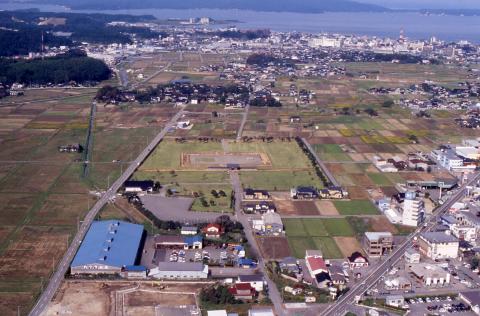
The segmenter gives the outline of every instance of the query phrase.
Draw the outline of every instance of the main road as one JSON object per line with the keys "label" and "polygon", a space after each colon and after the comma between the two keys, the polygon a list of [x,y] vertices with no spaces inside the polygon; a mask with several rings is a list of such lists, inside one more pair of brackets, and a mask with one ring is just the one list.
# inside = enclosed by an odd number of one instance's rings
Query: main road
{"label": "main road", "polygon": [[162,140],[170,129],[175,125],[177,121],[184,113],[183,109],[176,113],[173,117],[162,130],[148,145],[139,155],[136,159],[131,162],[129,166],[124,172],[111,186],[106,192],[94,205],[89,211],[83,221],[65,254],[59,263],[56,271],[52,276],[48,285],[42,293],[36,304],[29,314],[31,316],[40,316],[53,298],[61,283],[69,267],[70,263],[73,259],[86,233],[100,210],[105,206],[107,202],[111,200],[115,197],[116,193],[122,186],[124,182],[130,178],[141,163],[148,157],[151,152]]}
{"label": "main road", "polygon": [[471,185],[480,180],[480,174],[474,174],[469,180],[457,189],[447,201],[435,210],[435,214],[421,227],[417,228],[409,237],[376,267],[371,274],[366,277],[361,283],[356,285],[335,303],[322,313],[322,315],[343,315],[346,313],[348,305],[354,302],[355,298],[362,295],[379,281],[380,278],[398,261],[402,258],[407,248],[411,246],[412,240],[420,235],[421,233],[429,231],[435,226],[439,218],[449,210],[451,206],[465,196],[467,190],[466,187]]}

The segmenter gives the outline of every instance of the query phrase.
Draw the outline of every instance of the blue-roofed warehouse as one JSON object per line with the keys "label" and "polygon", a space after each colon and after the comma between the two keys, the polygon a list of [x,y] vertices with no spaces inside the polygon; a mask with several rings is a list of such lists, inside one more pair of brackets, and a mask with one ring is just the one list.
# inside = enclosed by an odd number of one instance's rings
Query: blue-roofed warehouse
{"label": "blue-roofed warehouse", "polygon": [[106,221],[94,221],[86,235],[74,259],[71,264],[71,274],[111,274],[120,273],[122,268],[136,264],[140,255],[144,236],[144,229],[142,225],[134,224],[122,221],[114,220]]}

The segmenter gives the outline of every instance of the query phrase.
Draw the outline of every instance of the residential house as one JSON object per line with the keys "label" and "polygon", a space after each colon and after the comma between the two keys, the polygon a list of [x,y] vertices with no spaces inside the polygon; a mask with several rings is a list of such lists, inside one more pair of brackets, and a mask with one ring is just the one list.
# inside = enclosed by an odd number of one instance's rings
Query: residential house
{"label": "residential house", "polygon": [[266,201],[258,201],[260,202],[248,203],[243,204],[243,209],[244,213],[249,214],[259,213],[258,214],[272,213],[276,212],[276,208],[274,204],[272,202]]}
{"label": "residential house", "polygon": [[207,238],[220,238],[223,233],[223,229],[221,225],[212,223],[209,223],[203,230],[203,232]]}
{"label": "residential house", "polygon": [[265,283],[264,276],[261,274],[254,274],[252,275],[239,275],[237,279],[237,283],[248,283],[258,292],[262,292],[264,288]]}
{"label": "residential house", "polygon": [[347,258],[348,260],[349,265],[352,270],[356,268],[363,268],[368,267],[369,263],[366,257],[359,252],[353,252],[352,255]]}
{"label": "residential house", "polygon": [[328,267],[328,272],[332,284],[339,289],[342,290],[347,287],[346,286],[347,282],[347,278],[344,273],[343,268],[337,265],[332,265]]}
{"label": "residential house", "polygon": [[270,195],[268,191],[264,190],[259,190],[248,188],[244,190],[244,199],[247,200],[268,200],[270,199]]}
{"label": "residential house", "polygon": [[301,272],[300,267],[296,258],[292,257],[285,257],[279,262],[279,266],[282,272],[297,274]]}
{"label": "residential house", "polygon": [[198,228],[194,226],[182,226],[181,229],[181,235],[196,235],[198,231]]}
{"label": "residential house", "polygon": [[252,300],[256,295],[257,294],[255,288],[254,288],[249,284],[251,283],[236,283],[233,285],[228,289],[231,294],[236,298],[234,299],[243,300]]}
{"label": "residential house", "polygon": [[325,188],[320,190],[320,197],[326,199],[341,199],[347,196],[348,194],[349,193],[341,188],[342,187],[330,186],[332,187]]}
{"label": "residential house", "polygon": [[319,197],[317,189],[313,187],[299,186],[300,187],[292,188],[290,192],[291,198],[296,199],[315,199]]}
{"label": "residential house", "polygon": [[272,235],[277,236],[284,233],[284,228],[283,223],[279,214],[277,213],[264,213],[260,219],[252,219],[252,227],[256,232],[267,235]]}

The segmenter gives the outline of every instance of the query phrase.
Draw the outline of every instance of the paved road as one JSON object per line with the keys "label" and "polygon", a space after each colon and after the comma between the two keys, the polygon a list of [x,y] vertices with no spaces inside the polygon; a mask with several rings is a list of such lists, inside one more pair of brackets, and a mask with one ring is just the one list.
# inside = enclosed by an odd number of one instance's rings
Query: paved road
{"label": "paved road", "polygon": [[324,174],[334,186],[340,187],[341,186],[330,171],[325,165],[324,163],[319,157],[315,151],[305,138],[301,138],[302,142],[303,142],[314,157],[316,160],[321,169]]}
{"label": "paved road", "polygon": [[362,295],[379,281],[380,278],[398,261],[402,258],[407,248],[411,246],[412,240],[420,234],[424,232],[429,231],[435,226],[440,216],[446,213],[453,204],[465,196],[466,190],[466,186],[471,185],[480,180],[480,174],[476,174],[468,180],[468,181],[455,191],[445,203],[436,209],[435,214],[428,220],[424,226],[420,227],[407,238],[405,242],[398,247],[373,270],[370,275],[366,277],[362,283],[358,284],[325,311],[324,315],[344,315],[347,309],[348,305],[354,301],[356,296]]}
{"label": "paved road", "polygon": [[69,267],[70,262],[72,261],[82,241],[92,222],[104,205],[114,197],[116,193],[121,187],[126,180],[128,180],[138,167],[148,156],[155,147],[165,136],[170,128],[174,126],[179,118],[184,114],[183,109],[177,113],[158,135],[152,141],[129,166],[124,172],[112,185],[107,191],[95,204],[86,215],[83,222],[59,264],[49,283],[29,315],[32,316],[40,316],[54,296],[60,285]]}
{"label": "paved road", "polygon": [[241,208],[241,203],[243,195],[243,190],[239,176],[238,171],[229,171],[231,181],[235,194],[235,216],[238,221],[242,223],[247,240],[251,246],[251,251],[258,257],[258,269],[263,275],[268,286],[269,296],[273,304],[277,316],[285,316],[286,314],[281,296],[274,282],[269,277],[265,270],[265,263],[262,257],[253,233],[251,224],[248,217],[243,212]]}

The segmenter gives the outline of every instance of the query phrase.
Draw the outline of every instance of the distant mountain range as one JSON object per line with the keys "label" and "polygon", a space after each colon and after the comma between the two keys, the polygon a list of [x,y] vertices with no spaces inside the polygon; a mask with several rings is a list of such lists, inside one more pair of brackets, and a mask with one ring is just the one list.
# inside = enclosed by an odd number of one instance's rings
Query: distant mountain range
{"label": "distant mountain range", "polygon": [[389,11],[389,9],[378,5],[370,4],[365,4],[360,2],[348,0],[183,0],[179,1],[165,0],[143,0],[139,1],[129,0],[105,0],[101,1],[95,0],[36,0],[40,2],[63,5],[67,6],[73,9],[105,10],[124,9],[145,9],[149,8],[164,9],[236,9],[260,11],[285,12],[314,13],[319,13],[327,11],[360,12],[376,12]]}

